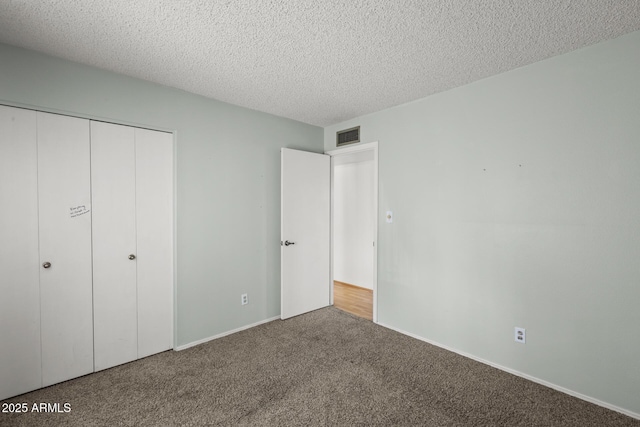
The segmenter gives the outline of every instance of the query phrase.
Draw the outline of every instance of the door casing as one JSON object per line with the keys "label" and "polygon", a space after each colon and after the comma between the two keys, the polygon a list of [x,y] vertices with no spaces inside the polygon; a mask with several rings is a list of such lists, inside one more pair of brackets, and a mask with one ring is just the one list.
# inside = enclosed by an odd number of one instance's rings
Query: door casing
{"label": "door casing", "polygon": [[373,322],[378,323],[377,302],[378,295],[377,288],[378,232],[378,141],[356,144],[343,148],[333,150],[325,151],[325,154],[331,156],[331,181],[330,185],[331,205],[331,213],[330,266],[330,304],[333,304],[334,298],[333,291],[334,269],[334,169],[335,157],[360,152],[369,151],[373,151],[373,184],[374,188],[373,195],[374,200],[373,243]]}

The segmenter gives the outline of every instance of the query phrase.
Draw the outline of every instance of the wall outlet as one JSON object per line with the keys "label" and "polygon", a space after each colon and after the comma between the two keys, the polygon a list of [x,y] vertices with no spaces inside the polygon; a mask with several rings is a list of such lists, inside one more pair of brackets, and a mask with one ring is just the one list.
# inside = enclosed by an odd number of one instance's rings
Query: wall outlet
{"label": "wall outlet", "polygon": [[525,328],[515,327],[515,341],[523,344],[526,343],[526,332]]}
{"label": "wall outlet", "polygon": [[248,294],[242,294],[241,297],[241,305],[245,305],[248,304]]}

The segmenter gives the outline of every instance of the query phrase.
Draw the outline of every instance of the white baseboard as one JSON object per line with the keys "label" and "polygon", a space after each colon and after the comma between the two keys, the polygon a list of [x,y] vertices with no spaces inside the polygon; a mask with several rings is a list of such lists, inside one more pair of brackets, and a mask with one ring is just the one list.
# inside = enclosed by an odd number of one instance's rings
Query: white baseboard
{"label": "white baseboard", "polygon": [[229,335],[248,329],[252,328],[271,321],[280,319],[280,315],[275,317],[269,318],[258,322],[237,328],[223,333],[186,344],[178,346],[173,350],[180,351],[201,344]]}
{"label": "white baseboard", "polygon": [[557,385],[549,382],[518,371],[483,359],[447,346],[442,344],[422,337],[417,335],[382,323],[378,323],[379,325],[419,340],[458,354],[471,359],[534,382],[580,399],[603,407],[623,414],[636,419],[640,419],[640,414],[625,409],[594,398]]}

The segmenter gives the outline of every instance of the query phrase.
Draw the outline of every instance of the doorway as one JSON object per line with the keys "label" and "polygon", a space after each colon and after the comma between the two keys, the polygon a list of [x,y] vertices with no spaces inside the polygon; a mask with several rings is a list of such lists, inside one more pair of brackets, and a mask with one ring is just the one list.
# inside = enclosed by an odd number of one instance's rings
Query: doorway
{"label": "doorway", "polygon": [[331,157],[331,284],[331,303],[338,308],[364,318],[377,322],[377,225],[378,195],[378,142],[373,142],[325,152]]}

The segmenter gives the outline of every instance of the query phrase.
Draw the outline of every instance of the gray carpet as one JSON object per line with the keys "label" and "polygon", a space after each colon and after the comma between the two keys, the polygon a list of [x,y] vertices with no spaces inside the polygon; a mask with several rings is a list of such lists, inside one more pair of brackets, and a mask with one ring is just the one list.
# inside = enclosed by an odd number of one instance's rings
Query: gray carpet
{"label": "gray carpet", "polygon": [[167,352],[10,399],[5,402],[45,403],[70,403],[71,413],[52,413],[0,414],[0,426],[138,426],[207,425],[314,426],[318,425],[367,426],[640,426],[640,421],[580,400],[414,339],[330,307],[285,321],[276,321],[179,352]]}

